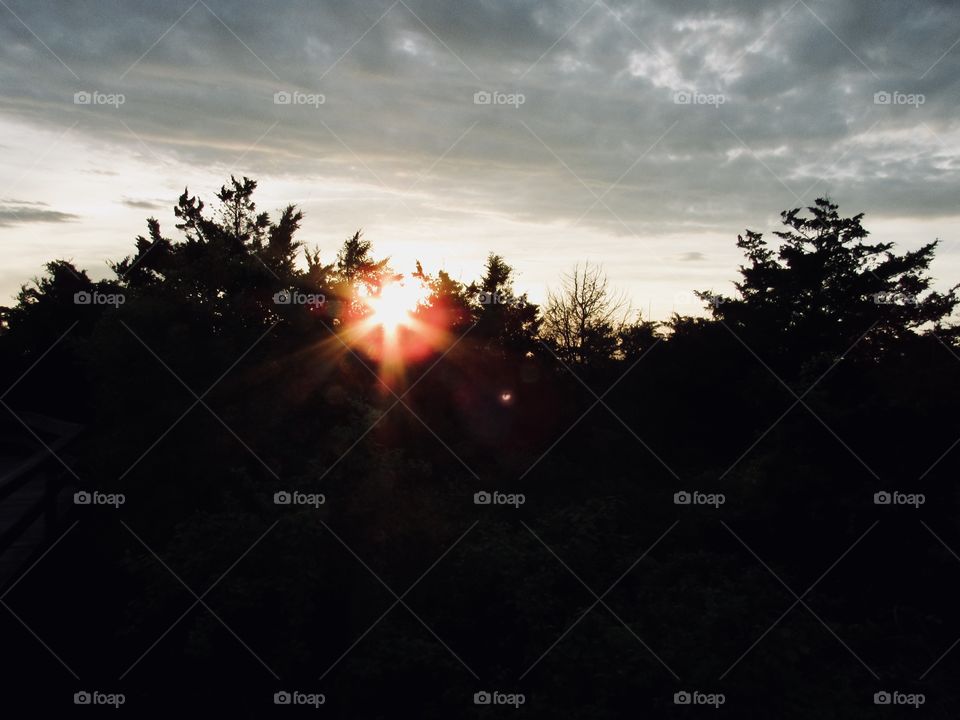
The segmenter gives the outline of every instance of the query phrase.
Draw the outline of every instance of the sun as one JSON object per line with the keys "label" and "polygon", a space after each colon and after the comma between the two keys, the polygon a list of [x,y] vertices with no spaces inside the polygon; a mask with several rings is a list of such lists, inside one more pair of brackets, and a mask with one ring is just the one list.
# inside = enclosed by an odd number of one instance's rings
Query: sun
{"label": "sun", "polygon": [[422,302],[426,300],[429,291],[422,283],[415,281],[393,281],[382,286],[379,293],[364,299],[364,304],[371,310],[367,320],[372,327],[381,327],[387,336],[395,336],[401,327],[413,325],[414,321],[413,314]]}
{"label": "sun", "polygon": [[417,362],[448,346],[451,340],[450,333],[437,324],[432,314],[431,289],[418,275],[393,279],[370,291],[364,289],[356,299],[365,309],[360,320],[350,325],[342,334],[341,341],[350,348],[355,347],[378,365],[378,375],[386,388],[400,387],[405,380],[406,368],[411,363]]}

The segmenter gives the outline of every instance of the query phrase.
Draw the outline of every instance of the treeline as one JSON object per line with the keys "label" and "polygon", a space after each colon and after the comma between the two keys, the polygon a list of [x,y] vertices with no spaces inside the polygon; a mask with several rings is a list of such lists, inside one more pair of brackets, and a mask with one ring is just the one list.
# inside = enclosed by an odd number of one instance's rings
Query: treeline
{"label": "treeline", "polygon": [[[56,261],[0,315],[0,362],[14,389],[3,400],[14,411],[34,410],[86,425],[76,487],[126,494],[123,509],[80,511],[74,543],[40,572],[76,588],[75,604],[110,631],[96,646],[66,621],[56,628],[104,678],[117,678],[193,600],[152,552],[199,594],[231,568],[207,600],[243,644],[202,606],[194,609],[123,678],[132,696],[159,710],[187,695],[214,704],[229,687],[236,716],[257,716],[279,685],[325,691],[333,717],[388,717],[404,706],[422,717],[474,716],[473,694],[483,688],[526,693],[526,717],[616,718],[632,707],[673,718],[673,693],[684,688],[725,693],[721,716],[874,717],[873,693],[886,686],[924,691],[932,708],[955,714],[960,697],[949,681],[960,661],[951,655],[919,679],[960,633],[956,612],[960,566],[933,534],[960,550],[956,480],[960,465],[960,339],[952,318],[959,290],[934,291],[929,271],[937,242],[900,254],[827,200],[786,212],[773,240],[748,230],[736,240],[745,256],[732,294],[699,293],[706,313],[655,323],[633,312],[596,265],[573,268],[540,308],[513,287],[514,271],[502,257],[490,255],[482,277],[466,285],[445,274],[394,268],[357,232],[330,258],[296,240],[304,216],[292,205],[272,217],[254,206],[255,181],[230,179],[211,209],[185,191],[175,209],[180,237],[172,240],[152,218],[132,255],[112,264],[114,278],[95,282],[68,261]],[[383,377],[376,329],[361,343],[356,332],[371,320],[370,300],[396,281],[425,287],[414,327],[400,330],[404,372]],[[441,562],[371,632],[362,634],[395,600],[370,570],[399,596],[443,555]],[[923,493],[922,508],[876,505],[880,492]],[[323,494],[322,506],[277,505],[276,493]],[[478,491],[524,497],[523,505],[474,504]],[[802,604],[764,634],[795,600],[777,578],[799,595],[815,584]],[[36,585],[32,599],[39,613],[48,603]]]}

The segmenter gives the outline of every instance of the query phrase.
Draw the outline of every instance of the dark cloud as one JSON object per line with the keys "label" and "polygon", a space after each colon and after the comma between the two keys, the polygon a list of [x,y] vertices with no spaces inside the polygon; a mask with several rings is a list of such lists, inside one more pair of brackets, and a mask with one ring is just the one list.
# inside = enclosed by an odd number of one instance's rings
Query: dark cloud
{"label": "dark cloud", "polygon": [[123,205],[130,208],[148,210],[160,210],[166,208],[172,204],[168,201],[153,199],[154,200],[146,199],[124,198],[119,202]]}
{"label": "dark cloud", "polygon": [[[180,7],[139,0],[49,4],[10,0],[13,8],[69,69],[15,22],[0,26],[1,113],[58,128],[76,119],[78,132],[122,148],[152,163],[173,158],[199,166],[316,181],[347,180],[385,186],[431,213],[440,205],[534,221],[574,221],[623,235],[697,228],[730,231],[752,214],[807,204],[824,191],[873,214],[931,216],[953,214],[960,185],[955,139],[960,47],[948,53],[960,22],[960,4],[943,1],[916,7],[893,0],[859,3],[692,0],[600,3],[413,0],[322,4],[297,0],[278,5],[220,0]],[[526,101],[520,106],[473,104],[476,91],[522,92]],[[923,94],[921,106],[874,104],[876,92]],[[123,95],[123,103],[73,104],[74,92]],[[275,105],[278,90],[323,97],[323,102]],[[678,105],[677,91],[698,100]],[[416,179],[416,194],[404,193]]]}
{"label": "dark cloud", "polygon": [[21,201],[6,199],[0,199],[0,227],[6,227],[31,223],[59,223],[72,222],[78,220],[79,216],[50,209],[45,202]]}
{"label": "dark cloud", "polygon": [[705,260],[706,256],[702,252],[696,251],[693,251],[682,254],[678,259],[682,262],[697,262]]}

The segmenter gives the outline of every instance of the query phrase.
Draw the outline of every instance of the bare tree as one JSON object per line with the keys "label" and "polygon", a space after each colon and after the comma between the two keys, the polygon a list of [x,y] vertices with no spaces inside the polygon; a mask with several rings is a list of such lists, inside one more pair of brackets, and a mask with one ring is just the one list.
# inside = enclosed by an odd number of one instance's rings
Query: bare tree
{"label": "bare tree", "polygon": [[625,293],[610,288],[608,279],[601,265],[592,265],[588,262],[581,267],[578,263],[569,273],[562,275],[559,289],[548,291],[541,334],[561,359],[567,362],[582,364],[592,361],[608,359],[615,354],[619,337],[629,323],[631,305]]}

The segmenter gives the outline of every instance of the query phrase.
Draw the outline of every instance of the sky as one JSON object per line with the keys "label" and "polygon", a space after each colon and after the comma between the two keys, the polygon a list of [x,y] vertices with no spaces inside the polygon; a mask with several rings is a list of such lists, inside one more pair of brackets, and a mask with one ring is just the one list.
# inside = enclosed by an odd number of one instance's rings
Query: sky
{"label": "sky", "polygon": [[539,301],[576,262],[602,263],[613,285],[629,293],[635,307],[655,319],[700,310],[693,289],[729,292],[741,259],[734,240],[745,228],[766,233],[778,228],[780,212],[829,195],[846,215],[862,212],[873,236],[907,250],[938,238],[943,242],[932,270],[940,289],[960,282],[960,120],[960,4],[953,0],[897,1],[617,0],[360,0],[355,2],[200,0],[0,0],[0,304],[4,304],[52,258],[70,258],[97,279],[111,275],[106,262],[130,255],[148,216],[159,218],[166,236],[176,236],[172,208],[184,188],[208,201],[232,173],[258,179],[258,209],[274,212],[292,201],[306,213],[299,238],[331,261],[343,240],[359,228],[399,272],[410,271],[418,258],[429,273],[441,269],[466,282],[479,276],[488,251],[502,254],[517,271],[517,287]]}

